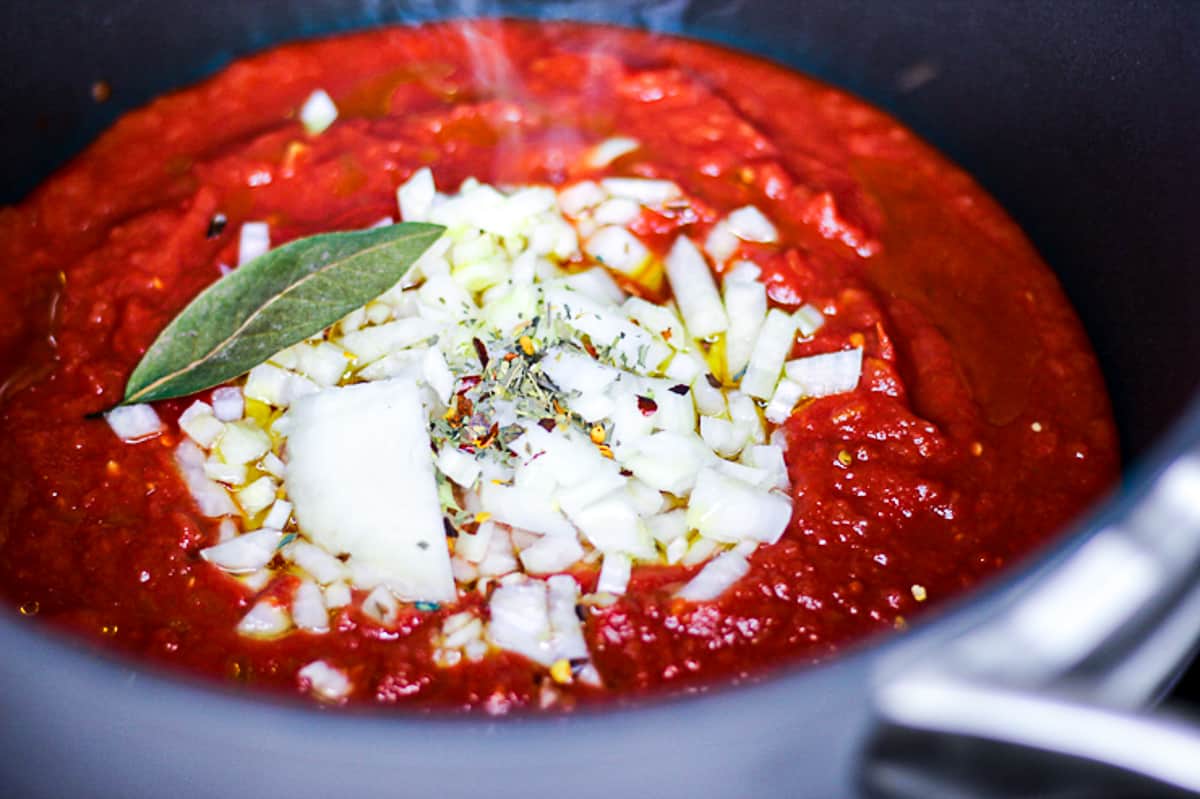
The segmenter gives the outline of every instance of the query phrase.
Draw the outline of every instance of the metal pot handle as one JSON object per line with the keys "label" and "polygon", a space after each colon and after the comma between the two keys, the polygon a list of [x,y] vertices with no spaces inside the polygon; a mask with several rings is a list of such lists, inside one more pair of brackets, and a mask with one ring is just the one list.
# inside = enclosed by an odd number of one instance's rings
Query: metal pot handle
{"label": "metal pot handle", "polygon": [[942,640],[924,639],[900,650],[879,669],[874,698],[880,723],[865,752],[861,772],[867,796],[892,797],[1170,796],[1200,794],[1200,724],[1169,712],[1140,710],[1160,698],[1196,651],[1200,630],[1200,450],[1175,456],[1140,496],[1130,497],[1127,508],[1074,550],[1015,587],[992,609]]}

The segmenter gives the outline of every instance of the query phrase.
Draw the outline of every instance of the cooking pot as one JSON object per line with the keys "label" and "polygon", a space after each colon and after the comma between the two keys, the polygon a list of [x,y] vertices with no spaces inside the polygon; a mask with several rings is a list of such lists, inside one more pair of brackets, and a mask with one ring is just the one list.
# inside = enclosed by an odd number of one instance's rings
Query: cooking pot
{"label": "cooking pot", "polygon": [[[1190,657],[1200,628],[1200,402],[1196,395],[1200,346],[1200,243],[1194,219],[1200,164],[1194,139],[1200,123],[1200,8],[1186,3],[1042,4],[927,2],[916,6],[841,0],[794,3],[688,0],[528,3],[212,0],[202,3],[133,0],[118,3],[6,4],[0,14],[3,202],[15,202],[126,109],[212,72],[236,57],[287,39],[434,17],[491,14],[602,20],[714,40],[770,57],[858,93],[892,112],[964,166],[1009,209],[1058,273],[1094,341],[1111,391],[1126,459],[1123,484],[1044,551],[985,586],[923,616],[908,633],[862,644],[823,666],[779,670],[742,685],[559,717],[451,718],[326,710],[243,694],[161,673],[6,615],[0,617],[0,786],[12,797],[411,796],[545,795],[554,796],[1123,796],[1200,790],[1200,739],[1184,722],[1145,708],[1158,700]],[[91,87],[99,79],[111,85],[111,99],[96,103]]]}

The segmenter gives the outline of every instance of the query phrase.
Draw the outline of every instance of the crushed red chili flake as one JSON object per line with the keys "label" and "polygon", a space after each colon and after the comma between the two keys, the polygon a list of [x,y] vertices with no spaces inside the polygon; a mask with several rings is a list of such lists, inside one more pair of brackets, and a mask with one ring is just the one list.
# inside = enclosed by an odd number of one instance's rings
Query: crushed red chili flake
{"label": "crushed red chili flake", "polygon": [[637,404],[639,409],[644,416],[649,416],[655,413],[658,409],[658,405],[652,398],[641,395],[637,395]]}
{"label": "crushed red chili flake", "polygon": [[688,385],[680,383],[671,387],[669,390],[673,393],[681,396],[685,395],[689,392],[690,388]]}
{"label": "crushed red chili flake", "polygon": [[482,368],[486,369],[489,362],[489,355],[486,346],[478,337],[473,337],[472,343]]}
{"label": "crushed red chili flake", "polygon": [[716,389],[721,389],[722,385],[721,381],[714,375],[710,372],[711,373],[706,373],[705,378],[708,383],[712,387]]}
{"label": "crushed red chili flake", "polygon": [[544,430],[551,433],[556,427],[556,420],[552,418],[543,418],[538,421],[538,425]]}

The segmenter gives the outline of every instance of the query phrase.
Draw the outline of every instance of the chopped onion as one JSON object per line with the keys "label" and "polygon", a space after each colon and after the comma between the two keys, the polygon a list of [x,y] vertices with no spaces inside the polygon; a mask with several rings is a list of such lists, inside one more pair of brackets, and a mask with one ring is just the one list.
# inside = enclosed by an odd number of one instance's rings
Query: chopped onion
{"label": "chopped onion", "polygon": [[521,584],[503,585],[494,591],[489,602],[490,620],[487,629],[487,636],[493,645],[522,655],[544,666],[550,666],[556,658],[550,642],[551,632],[546,584],[540,581],[531,581]]}
{"label": "chopped onion", "polygon": [[602,180],[601,185],[609,194],[634,200],[646,206],[661,206],[669,201],[682,197],[682,191],[673,181],[641,178],[624,178],[614,177]]}
{"label": "chopped onion", "polygon": [[725,552],[706,564],[702,570],[677,592],[677,596],[685,600],[697,602],[716,599],[749,572],[749,564],[742,555],[732,552]]}
{"label": "chopped onion", "polygon": [[559,192],[558,201],[563,212],[572,217],[578,217],[587,210],[601,204],[609,194],[595,182],[590,180],[580,182],[567,187]]}
{"label": "chopped onion", "polygon": [[414,222],[427,221],[436,195],[436,189],[431,170],[427,167],[422,167],[414,172],[397,190],[397,202],[401,218],[405,221]]}
{"label": "chopped onion", "polygon": [[239,504],[247,515],[254,516],[271,505],[276,499],[277,485],[271,477],[264,475],[237,492],[236,497]]}
{"label": "chopped onion", "polygon": [[648,532],[657,542],[669,544],[677,539],[686,537],[688,530],[686,519],[686,511],[681,508],[649,517],[645,521]]}
{"label": "chopped onion", "polygon": [[345,582],[336,582],[329,585],[324,589],[323,594],[326,607],[332,610],[338,608],[344,607],[352,603],[353,596],[350,588]]}
{"label": "chopped onion", "polygon": [[300,111],[300,119],[306,131],[311,135],[318,135],[327,129],[336,119],[338,115],[338,109],[328,94],[323,89],[317,89],[307,98]]}
{"label": "chopped onion", "polygon": [[292,603],[292,616],[295,623],[298,627],[312,633],[325,633],[329,631],[328,611],[325,605],[321,588],[311,580],[302,580],[295,590]]}
{"label": "chopped onion", "polygon": [[691,335],[699,339],[704,339],[726,330],[729,324],[725,309],[718,292],[710,269],[702,254],[686,236],[679,236],[666,257],[665,263],[668,280],[685,323]]}
{"label": "chopped onion", "polygon": [[238,624],[237,629],[239,633],[245,636],[259,638],[271,638],[276,637],[288,631],[292,626],[292,621],[287,609],[276,604],[268,598],[257,602]]}
{"label": "chopped onion", "polygon": [[608,165],[613,161],[640,148],[640,143],[635,139],[627,137],[612,137],[601,142],[592,148],[585,157],[585,164],[594,169],[599,169]]}
{"label": "chopped onion", "polygon": [[239,237],[238,267],[268,252],[270,248],[270,240],[269,225],[265,222],[246,222],[241,225]]}
{"label": "chopped onion", "polygon": [[624,595],[631,576],[632,562],[629,556],[623,553],[610,552],[605,554],[596,589],[597,593],[606,593],[616,595]]}
{"label": "chopped onion", "polygon": [[439,471],[461,487],[469,489],[474,485],[481,472],[481,467],[473,456],[459,449],[451,444],[447,444],[439,451],[436,462]]}
{"label": "chopped onion", "polygon": [[730,273],[724,280],[724,301],[729,320],[729,327],[726,333],[725,348],[727,374],[732,379],[737,379],[748,366],[763,323],[767,315],[767,299],[765,285],[755,280],[747,280]]}
{"label": "chopped onion", "polygon": [[349,695],[352,689],[352,684],[345,672],[330,665],[326,661],[318,660],[306,665],[297,672],[297,676],[306,683],[312,692],[322,698],[336,701],[344,698]]}
{"label": "chopped onion", "polygon": [[627,198],[615,197],[600,204],[593,212],[593,218],[596,223],[602,225],[613,225],[624,226],[628,225],[638,218],[642,211],[642,207],[636,202]]}
{"label": "chopped onion", "polygon": [[810,304],[806,304],[797,309],[793,314],[799,334],[806,338],[810,337],[816,333],[824,324],[824,317],[820,310]]}
{"label": "chopped onion", "polygon": [[539,492],[516,486],[507,486],[484,482],[480,491],[480,501],[483,511],[491,514],[493,518],[500,522],[546,535],[574,535],[574,528],[552,504],[550,498]]}
{"label": "chopped onion", "polygon": [[396,599],[386,586],[380,585],[371,591],[362,603],[362,610],[367,616],[384,626],[390,626],[399,618],[400,606]]}
{"label": "chopped onion", "polygon": [[763,399],[770,397],[775,388],[787,357],[791,351],[795,336],[795,323],[791,316],[778,309],[771,309],[767,314],[760,331],[743,378],[741,382],[741,390],[753,397]]}
{"label": "chopped onion", "polygon": [[799,401],[804,395],[804,390],[801,385],[785,377],[779,381],[772,396],[767,405],[765,412],[766,418],[773,424],[779,425],[786,421]]}
{"label": "chopped onion", "polygon": [[704,245],[705,251],[715,263],[722,264],[732,258],[739,246],[739,240],[726,220],[721,220],[714,225],[706,238]]}
{"label": "chopped onion", "polygon": [[297,540],[287,546],[284,553],[294,564],[304,570],[319,583],[326,585],[334,583],[345,578],[347,570],[344,563],[322,548],[302,540]]}
{"label": "chopped onion", "polygon": [[749,205],[735,210],[728,215],[727,220],[730,228],[735,235],[744,240],[753,242],[770,243],[778,240],[778,231],[766,216],[755,206]]}
{"label": "chopped onion", "polygon": [[576,613],[576,607],[579,594],[579,585],[571,575],[556,575],[547,579],[547,601],[551,632],[550,643],[555,659],[565,659],[572,661],[587,659],[589,654],[582,630],[582,624]]}
{"label": "chopped onion", "polygon": [[857,387],[861,377],[863,349],[859,347],[852,349],[800,358],[787,363],[785,368],[788,379],[798,384],[806,397],[821,397],[850,391]]}
{"label": "chopped onion", "polygon": [[279,529],[285,528],[292,515],[292,503],[283,499],[277,499],[271,506],[266,516],[263,520],[262,525],[264,527]]}
{"label": "chopped onion", "polygon": [[245,420],[224,425],[223,430],[215,445],[215,450],[226,464],[246,464],[257,461],[271,450],[271,441],[268,434],[249,420]]}
{"label": "chopped onion", "polygon": [[519,556],[522,564],[527,572],[533,574],[549,574],[565,570],[584,556],[584,550],[574,535],[548,535],[540,537],[533,545],[522,550]]}
{"label": "chopped onion", "polygon": [[202,557],[224,571],[234,574],[245,574],[253,572],[267,565],[274,556],[283,534],[279,529],[261,529],[232,538],[227,541],[199,551]]}
{"label": "chopped onion", "polygon": [[179,427],[185,434],[199,445],[206,449],[210,448],[223,431],[224,425],[214,416],[212,407],[208,403],[197,401],[183,411],[178,420]]}
{"label": "chopped onion", "polygon": [[211,397],[213,412],[216,418],[224,422],[230,422],[240,420],[244,413],[244,397],[241,389],[237,387],[222,387],[214,390]]}
{"label": "chopped onion", "polygon": [[176,448],[175,459],[180,473],[200,513],[207,517],[213,518],[237,513],[237,508],[228,494],[221,486],[207,477],[204,471],[204,452],[191,441],[184,441]]}
{"label": "chopped onion", "polygon": [[152,406],[145,404],[135,404],[118,406],[105,414],[105,418],[113,432],[126,443],[136,443],[158,435],[166,429]]}
{"label": "chopped onion", "polygon": [[733,543],[748,538],[774,544],[783,533],[790,519],[792,508],[791,501],[780,494],[759,489],[716,468],[706,468],[699,473],[687,510],[687,520],[689,527],[714,540]]}
{"label": "chopped onion", "polygon": [[634,275],[639,272],[651,254],[641,241],[625,228],[616,226],[600,227],[585,243],[584,250],[587,255],[608,268],[625,275]]}

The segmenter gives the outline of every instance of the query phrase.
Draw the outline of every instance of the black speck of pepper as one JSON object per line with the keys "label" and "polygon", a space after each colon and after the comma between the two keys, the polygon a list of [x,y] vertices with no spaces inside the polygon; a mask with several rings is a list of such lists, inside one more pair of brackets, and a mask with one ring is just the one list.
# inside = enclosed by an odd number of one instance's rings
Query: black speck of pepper
{"label": "black speck of pepper", "polygon": [[581,604],[576,604],[574,610],[577,617],[581,622],[586,621],[587,617],[587,609]]}
{"label": "black speck of pepper", "polygon": [[682,396],[687,394],[691,388],[687,385],[682,383],[673,386],[668,390],[673,393]]}
{"label": "black speck of pepper", "polygon": [[443,519],[445,533],[448,538],[457,538],[459,534],[458,530],[454,526],[450,519],[444,516]]}
{"label": "black speck of pepper", "polygon": [[211,239],[218,237],[224,232],[228,221],[226,216],[222,213],[216,213],[211,219],[208,226],[206,234],[206,238]]}
{"label": "black speck of pepper", "polygon": [[423,550],[427,550],[430,546],[427,541],[422,540],[417,542],[417,547]]}

